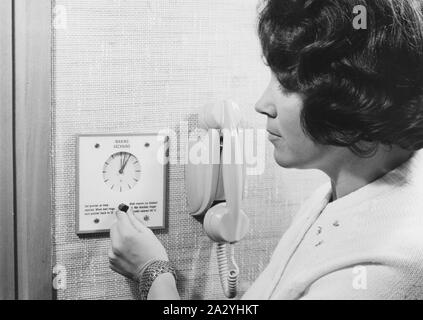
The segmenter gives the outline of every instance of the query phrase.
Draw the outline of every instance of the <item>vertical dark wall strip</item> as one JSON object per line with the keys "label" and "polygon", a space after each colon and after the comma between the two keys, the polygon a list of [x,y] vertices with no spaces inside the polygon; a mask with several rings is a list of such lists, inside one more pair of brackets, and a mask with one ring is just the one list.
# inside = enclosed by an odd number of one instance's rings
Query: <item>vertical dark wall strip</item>
{"label": "vertical dark wall strip", "polygon": [[0,178],[0,285],[0,300],[7,299],[14,299],[15,295],[14,282],[14,233],[13,210],[13,88],[12,34],[12,0],[1,0],[0,5],[0,100]]}
{"label": "vertical dark wall strip", "polygon": [[51,252],[51,171],[50,165],[51,129],[51,0],[14,0],[14,31],[15,91],[15,159],[16,207],[17,287],[19,299],[52,299]]}

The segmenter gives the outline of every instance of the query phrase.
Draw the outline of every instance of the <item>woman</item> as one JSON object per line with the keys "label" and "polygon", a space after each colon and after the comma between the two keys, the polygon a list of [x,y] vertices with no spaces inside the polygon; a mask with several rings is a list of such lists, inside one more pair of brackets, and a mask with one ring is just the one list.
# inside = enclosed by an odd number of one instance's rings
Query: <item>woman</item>
{"label": "woman", "polygon": [[[303,206],[290,227],[279,243],[269,264],[245,295],[244,299],[392,299],[423,298],[423,183],[423,128],[423,0],[267,0],[260,14],[258,28],[264,56],[272,74],[270,83],[256,106],[257,111],[267,116],[267,127],[277,163],[284,168],[320,169],[330,177],[330,183],[319,188]],[[118,212],[118,222],[111,228],[112,249],[110,259],[112,270],[135,278],[149,262],[157,260],[169,260],[165,250],[153,233],[130,213]],[[174,277],[168,270],[156,277],[148,291],[148,299],[170,299],[179,298]],[[364,5],[364,28],[358,28],[354,20],[358,13],[363,14]]]}

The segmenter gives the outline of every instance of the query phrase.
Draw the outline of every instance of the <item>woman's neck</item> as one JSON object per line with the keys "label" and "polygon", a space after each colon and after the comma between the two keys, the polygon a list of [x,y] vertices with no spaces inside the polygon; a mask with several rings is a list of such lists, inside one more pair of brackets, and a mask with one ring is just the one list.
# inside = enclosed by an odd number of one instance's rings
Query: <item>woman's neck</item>
{"label": "woman's neck", "polygon": [[332,165],[329,170],[323,170],[330,176],[332,187],[332,201],[342,197],[376,180],[397,167],[410,158],[413,152],[394,146],[391,148],[382,147],[382,145],[373,156],[368,158],[362,158],[355,155],[350,152],[344,154],[341,158],[336,160],[336,165]]}

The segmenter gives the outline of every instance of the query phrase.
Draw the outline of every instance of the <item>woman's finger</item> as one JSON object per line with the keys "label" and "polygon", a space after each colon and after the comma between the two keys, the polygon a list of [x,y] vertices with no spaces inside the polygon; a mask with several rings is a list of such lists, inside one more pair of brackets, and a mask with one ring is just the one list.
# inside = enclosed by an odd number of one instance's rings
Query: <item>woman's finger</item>
{"label": "woman's finger", "polygon": [[126,235],[131,234],[137,231],[130,221],[126,212],[118,211],[117,210],[116,214],[118,222],[117,225],[117,231],[118,231],[120,235]]}
{"label": "woman's finger", "polygon": [[130,221],[137,230],[142,233],[147,232],[148,232],[149,228],[144,225],[134,214],[132,209],[130,210],[128,210],[127,214]]}
{"label": "woman's finger", "polygon": [[109,261],[110,260],[116,260],[117,258],[117,257],[113,251],[113,250],[111,247],[108,252]]}
{"label": "woman's finger", "polygon": [[116,222],[112,224],[110,228],[110,233],[111,245],[114,251],[118,246],[120,241],[118,232],[117,231],[117,222]]}

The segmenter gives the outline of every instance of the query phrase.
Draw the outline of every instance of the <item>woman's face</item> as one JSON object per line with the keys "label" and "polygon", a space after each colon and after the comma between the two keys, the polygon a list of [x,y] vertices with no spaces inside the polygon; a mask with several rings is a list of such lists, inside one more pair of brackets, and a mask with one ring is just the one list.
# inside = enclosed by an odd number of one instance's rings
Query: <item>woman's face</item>
{"label": "woman's face", "polygon": [[314,143],[303,131],[300,124],[300,115],[303,105],[303,99],[300,94],[294,93],[289,93],[282,87],[272,72],[270,83],[257,103],[255,108],[257,112],[267,115],[267,130],[269,133],[269,139],[274,146],[274,156],[277,163],[281,166],[287,168],[294,168],[309,169],[311,168],[322,169],[330,163],[331,154],[335,151],[333,146],[325,146]]}

